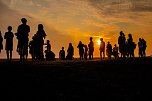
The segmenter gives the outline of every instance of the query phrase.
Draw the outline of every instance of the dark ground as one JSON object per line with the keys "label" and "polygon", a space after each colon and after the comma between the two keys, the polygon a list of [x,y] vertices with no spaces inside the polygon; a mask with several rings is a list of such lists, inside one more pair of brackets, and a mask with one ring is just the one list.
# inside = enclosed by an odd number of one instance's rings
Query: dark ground
{"label": "dark ground", "polygon": [[152,101],[152,88],[151,90],[152,82],[151,84],[152,78],[152,58],[135,58],[137,59],[117,60],[107,60],[101,61],[97,60],[91,61],[74,61],[70,62],[70,61],[51,62],[44,64],[33,63],[29,62],[24,64],[21,64],[16,61],[9,63],[2,61],[0,63],[0,90],[1,94],[0,100],[3,101],[5,100],[10,101],[27,101],[31,100],[36,101],[140,101]]}

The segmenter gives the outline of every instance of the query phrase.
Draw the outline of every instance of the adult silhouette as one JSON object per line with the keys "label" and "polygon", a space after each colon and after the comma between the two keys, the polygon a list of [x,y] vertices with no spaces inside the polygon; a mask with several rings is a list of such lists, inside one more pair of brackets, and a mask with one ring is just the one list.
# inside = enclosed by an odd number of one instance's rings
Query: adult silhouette
{"label": "adult silhouette", "polygon": [[72,60],[73,58],[74,53],[74,49],[71,42],[70,44],[69,42],[69,47],[68,47],[66,59],[68,60]]}
{"label": "adult silhouette", "polygon": [[134,43],[133,41],[132,34],[128,34],[127,45],[127,49],[128,47],[127,51],[129,52],[127,52],[130,58],[133,57],[134,57],[134,51],[136,47],[135,41]]}
{"label": "adult silhouette", "polygon": [[46,33],[45,32],[42,24],[39,24],[38,26],[38,30],[36,34],[36,39],[37,41],[36,42],[37,46],[36,44],[37,48],[38,52],[37,50],[37,56],[38,60],[43,61],[44,59],[44,55],[43,50],[44,40],[46,37]]}
{"label": "adult silhouette", "polygon": [[81,60],[83,60],[84,54],[84,44],[80,41],[77,47],[79,50],[80,61]]}
{"label": "adult silhouette", "polygon": [[7,56],[7,60],[10,61],[12,60],[12,56],[13,46],[13,40],[14,34],[10,31],[12,31],[12,27],[10,26],[8,26],[8,32],[5,33],[4,38],[5,40],[6,38],[6,43],[5,47]]}
{"label": "adult silhouette", "polygon": [[1,30],[0,33],[0,54],[2,49],[3,51],[3,38],[1,34]]}
{"label": "adult silhouette", "polygon": [[90,37],[90,41],[88,45],[89,51],[89,59],[93,59],[94,48],[94,44],[93,39],[94,38]]}
{"label": "adult silhouette", "polygon": [[145,40],[146,39],[141,38],[143,39],[141,39],[143,46],[142,52],[144,57],[146,57],[146,52],[147,44]]}
{"label": "adult silhouette", "polygon": [[65,60],[65,51],[63,46],[62,48],[59,52],[59,59],[64,60]]}
{"label": "adult silhouette", "polygon": [[18,41],[17,50],[19,53],[20,56],[20,60],[21,62],[24,58],[27,62],[28,52],[28,43],[29,39],[28,36],[29,38],[30,27],[31,26],[27,25],[27,20],[24,18],[21,19],[22,24],[18,26],[17,33],[16,34]]}
{"label": "adult silhouette", "polygon": [[109,41],[106,47],[106,53],[108,57],[108,59],[111,59],[112,51],[112,46],[110,42]]}
{"label": "adult silhouette", "polygon": [[143,45],[142,40],[143,39],[139,38],[138,45],[138,51],[139,57],[143,57],[143,51],[142,53],[143,49]]}
{"label": "adult silhouette", "polygon": [[105,41],[104,43],[103,38],[100,38],[100,50],[99,48],[100,52],[100,56],[101,60],[105,58]]}
{"label": "adult silhouette", "polygon": [[119,49],[119,51],[121,55],[121,57],[125,58],[126,52],[126,40],[125,35],[122,30],[121,32],[120,30],[120,35],[118,39]]}

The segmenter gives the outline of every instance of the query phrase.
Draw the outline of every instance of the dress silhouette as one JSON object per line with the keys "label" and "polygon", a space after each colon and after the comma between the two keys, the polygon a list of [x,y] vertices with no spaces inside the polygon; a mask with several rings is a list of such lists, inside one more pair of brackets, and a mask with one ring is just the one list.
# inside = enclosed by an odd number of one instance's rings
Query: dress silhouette
{"label": "dress silhouette", "polygon": [[68,47],[66,59],[69,60],[73,60],[74,50],[73,45],[72,47],[72,43],[69,43],[69,47]]}
{"label": "dress silhouette", "polygon": [[94,44],[93,39],[94,38],[90,37],[90,41],[88,45],[89,51],[89,59],[93,59],[94,48]]}
{"label": "dress silhouette", "polygon": [[3,38],[1,34],[1,30],[0,33],[0,54],[2,49],[3,51]]}
{"label": "dress silhouette", "polygon": [[20,60],[21,62],[24,58],[27,62],[28,52],[28,44],[29,38],[28,38],[30,30],[30,27],[26,24],[27,22],[28,21],[24,18],[21,19],[22,24],[18,26],[17,32],[16,35],[18,40],[17,51],[19,54],[20,56]]}
{"label": "dress silhouette", "polygon": [[80,61],[81,60],[83,60],[84,56],[84,44],[80,41],[77,47],[79,50]]}
{"label": "dress silhouette", "polygon": [[12,56],[13,46],[13,40],[14,34],[10,31],[12,31],[12,27],[10,26],[8,26],[8,32],[5,33],[4,38],[5,40],[6,38],[6,43],[5,47],[7,56],[7,60],[10,61],[12,60]]}
{"label": "dress silhouette", "polygon": [[105,41],[104,43],[103,38],[101,38],[100,41],[100,50],[99,48],[100,52],[100,56],[101,60],[105,58]]}

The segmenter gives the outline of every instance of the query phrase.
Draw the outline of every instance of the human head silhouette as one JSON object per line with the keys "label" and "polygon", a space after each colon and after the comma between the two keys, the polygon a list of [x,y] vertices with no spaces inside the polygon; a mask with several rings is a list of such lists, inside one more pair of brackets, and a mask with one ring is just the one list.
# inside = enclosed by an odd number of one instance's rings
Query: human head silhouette
{"label": "human head silhouette", "polygon": [[21,21],[24,25],[25,24],[27,23],[27,20],[24,18],[22,18]]}
{"label": "human head silhouette", "polygon": [[100,38],[100,41],[103,41],[103,38]]}
{"label": "human head silhouette", "polygon": [[39,24],[38,27],[39,30],[42,30],[43,29],[43,25],[41,24]]}
{"label": "human head silhouette", "polygon": [[92,39],[94,38],[90,37],[90,41],[92,41]]}
{"label": "human head silhouette", "polygon": [[120,31],[120,36],[123,36],[124,35],[123,31]]}
{"label": "human head silhouette", "polygon": [[62,50],[64,50],[64,47],[62,47]]}
{"label": "human head silhouette", "polygon": [[47,40],[47,44],[50,44],[50,42],[51,41]]}
{"label": "human head silhouette", "polygon": [[12,28],[11,26],[8,26],[8,30],[9,32],[13,29]]}

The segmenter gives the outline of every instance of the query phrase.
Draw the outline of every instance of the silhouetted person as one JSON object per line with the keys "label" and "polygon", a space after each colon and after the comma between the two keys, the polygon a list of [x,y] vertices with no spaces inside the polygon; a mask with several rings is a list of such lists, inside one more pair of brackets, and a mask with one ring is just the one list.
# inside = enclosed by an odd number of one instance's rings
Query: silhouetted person
{"label": "silhouetted person", "polygon": [[80,41],[77,47],[79,50],[80,61],[81,60],[83,60],[84,54],[84,44]]}
{"label": "silhouetted person", "polygon": [[110,43],[109,41],[106,47],[106,53],[108,57],[108,59],[111,59],[112,51],[112,45]]}
{"label": "silhouetted person", "polygon": [[46,61],[55,60],[55,55],[51,50],[51,45],[49,40],[48,39],[46,45],[45,43],[46,47],[45,53]]}
{"label": "silhouetted person", "polygon": [[12,56],[13,46],[13,40],[14,34],[10,31],[12,31],[12,27],[10,26],[8,26],[8,32],[5,33],[4,38],[5,40],[6,38],[6,46],[5,47],[7,56],[7,60],[10,61],[12,60]]}
{"label": "silhouetted person", "polygon": [[127,47],[129,49],[127,49],[129,57],[132,58],[130,57],[134,57],[134,51],[136,47],[136,45],[133,41],[132,34],[128,34]]}
{"label": "silhouetted person", "polygon": [[59,53],[59,59],[64,60],[65,60],[65,51],[63,46]]}
{"label": "silhouetted person", "polygon": [[118,37],[119,50],[119,51],[121,55],[121,57],[125,58],[126,52],[126,39],[124,34],[122,30],[120,33],[119,39]]}
{"label": "silhouetted person", "polygon": [[119,49],[117,45],[115,44],[113,48],[113,54],[115,59],[116,59],[120,56],[117,55],[119,54],[118,51]]}
{"label": "silhouetted person", "polygon": [[84,45],[84,59],[87,60],[88,54],[88,49],[87,45]]}
{"label": "silhouetted person", "polygon": [[139,38],[138,45],[138,51],[139,57],[143,57],[143,51],[142,53],[143,49],[143,45],[142,40],[143,39]]}
{"label": "silhouetted person", "polygon": [[29,36],[30,28],[27,24],[27,20],[24,18],[21,19],[22,24],[20,25],[19,26],[17,30],[16,36],[17,36],[18,41],[17,50],[19,53],[20,57],[20,61],[22,61],[24,58],[27,62],[28,52],[28,45],[29,37],[28,39]]}
{"label": "silhouetted person", "polygon": [[143,46],[142,53],[145,58],[146,56],[146,51],[147,45],[145,40],[143,39],[141,39]]}
{"label": "silhouetted person", "polygon": [[0,33],[0,54],[2,49],[3,51],[3,38],[1,34],[1,30]]}
{"label": "silhouetted person", "polygon": [[69,43],[69,47],[68,47],[66,59],[69,60],[73,60],[74,50],[73,45],[72,47],[72,43]]}
{"label": "silhouetted person", "polygon": [[90,41],[88,45],[89,51],[89,59],[93,59],[94,48],[94,44],[93,39],[94,38],[90,37]]}
{"label": "silhouetted person", "polygon": [[101,38],[100,41],[100,50],[99,48],[100,52],[100,56],[101,60],[105,58],[105,41],[104,43],[103,38]]}
{"label": "silhouetted person", "polygon": [[37,48],[38,52],[37,50],[37,56],[38,60],[43,61],[44,59],[43,47],[44,43],[44,39],[46,38],[46,34],[43,28],[43,25],[41,24],[38,25],[38,30],[36,34],[36,41],[37,39],[36,43],[37,45],[36,44]]}

